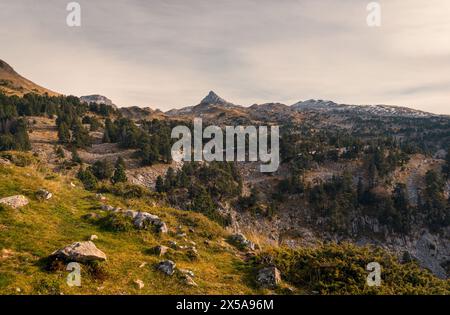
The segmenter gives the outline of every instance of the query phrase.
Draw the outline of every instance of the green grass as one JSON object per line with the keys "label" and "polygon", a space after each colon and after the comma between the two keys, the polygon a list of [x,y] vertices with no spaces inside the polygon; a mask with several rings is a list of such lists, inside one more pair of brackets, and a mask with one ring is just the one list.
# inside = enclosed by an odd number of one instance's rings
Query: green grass
{"label": "green grass", "polygon": [[[198,213],[155,206],[150,194],[139,199],[127,198],[106,194],[107,204],[123,208],[146,211],[161,217],[169,227],[169,233],[160,235],[151,231],[139,231],[120,221],[126,228],[117,230],[104,219],[94,220],[84,218],[88,213],[98,213],[103,219],[108,214],[100,210],[101,202],[96,198],[95,193],[84,190],[81,183],[74,179],[52,172],[42,163],[25,154],[20,154],[19,162],[11,165],[0,165],[0,198],[23,193],[31,202],[26,206],[17,210],[0,205],[0,294],[193,294],[311,294],[316,291],[321,294],[450,294],[449,281],[440,280],[412,263],[400,264],[397,258],[379,249],[343,244],[332,244],[314,248],[300,248],[296,250],[280,248],[263,249],[252,261],[244,261],[242,252],[225,242],[229,235],[221,226]],[[109,258],[99,269],[82,265],[81,275],[82,287],[69,287],[66,283],[67,272],[64,267],[48,271],[48,257],[53,251],[74,242],[87,240],[94,233],[100,238],[94,242]],[[187,286],[179,276],[167,276],[154,268],[163,258],[157,257],[152,250],[157,245],[169,245],[169,241],[175,241],[180,245],[189,245],[190,240],[195,242],[199,255],[198,259],[192,259],[185,250],[170,251],[166,257],[176,261],[177,267],[193,270],[198,287]],[[266,264],[274,264],[281,270],[283,282],[279,288],[273,291],[258,288],[255,282],[257,270]],[[366,264],[377,260],[382,266],[382,287],[366,287]],[[52,199],[45,201],[37,199],[34,193],[43,187],[55,195]],[[187,235],[188,243],[176,235],[178,225]],[[132,281],[140,279],[146,284],[142,290],[138,290]],[[76,187],[71,187],[71,182],[76,183]],[[8,250],[7,255],[3,255],[3,250]]]}
{"label": "green grass", "polygon": [[[147,199],[123,199],[107,194],[107,204],[149,212],[159,216],[168,224],[170,232],[165,235],[159,235],[151,231],[141,231],[134,229],[123,231],[110,230],[91,220],[87,220],[82,216],[94,212],[106,216],[94,194],[82,189],[82,185],[73,179],[62,176],[52,176],[45,168],[32,165],[23,167],[0,165],[0,197],[23,194],[30,200],[30,204],[20,209],[4,207],[0,208],[0,222],[2,229],[0,236],[0,249],[13,250],[13,255],[1,261],[0,268],[0,294],[16,294],[19,287],[22,294],[135,294],[254,294],[260,292],[245,279],[247,266],[237,255],[237,251],[222,241],[226,234],[222,227],[199,214],[167,208],[151,207]],[[94,242],[98,248],[106,253],[108,260],[101,265],[107,276],[103,282],[90,275],[84,266],[82,269],[82,287],[70,287],[64,282],[69,271],[61,270],[50,272],[44,269],[44,260],[55,250],[77,241],[83,241],[93,234],[99,235],[99,239]],[[195,280],[199,287],[188,287],[177,277],[169,277],[156,270],[155,265],[163,259],[152,254],[150,249],[160,244],[167,245],[169,240],[174,240],[181,244],[186,242],[176,237],[176,228],[180,224],[187,234],[188,241],[195,241],[200,257],[196,260],[192,260],[181,250],[173,256],[178,267],[190,269],[196,274]],[[41,188],[45,188],[55,194],[52,199],[45,201],[38,200],[34,193]],[[132,282],[137,279],[144,280],[145,286],[142,290],[137,290]],[[78,183],[76,188],[71,187],[70,181]],[[206,239],[212,241],[212,245],[203,244]],[[194,234],[188,231],[189,226],[194,229]],[[145,268],[138,267],[145,262]]]}

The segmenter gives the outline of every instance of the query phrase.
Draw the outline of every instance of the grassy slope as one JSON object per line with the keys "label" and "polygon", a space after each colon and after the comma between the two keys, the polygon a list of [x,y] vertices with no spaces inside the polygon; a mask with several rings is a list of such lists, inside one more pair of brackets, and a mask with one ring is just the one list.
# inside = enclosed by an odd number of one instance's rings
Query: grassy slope
{"label": "grassy slope", "polygon": [[[101,213],[100,208],[101,203],[94,194],[82,189],[79,183],[70,178],[52,173],[45,165],[36,161],[30,166],[22,167],[0,164],[0,197],[22,194],[28,197],[30,204],[20,209],[13,209],[0,206],[0,294],[17,294],[16,288],[20,288],[20,294],[45,294],[54,293],[75,294],[241,294],[270,293],[270,291],[257,289],[254,282],[255,271],[271,260],[282,272],[284,281],[288,281],[294,293],[349,294],[450,294],[450,282],[437,279],[428,272],[412,264],[399,264],[396,258],[379,249],[333,244],[313,249],[307,248],[295,250],[279,248],[266,248],[253,259],[246,263],[242,258],[243,254],[223,241],[228,236],[223,228],[199,214],[185,211],[150,206],[151,200],[122,199],[107,194],[107,204],[146,211],[160,216],[169,226],[169,234],[161,236],[149,231],[111,232],[82,217],[89,213]],[[99,239],[95,241],[97,247],[106,253],[108,261],[102,264],[108,276],[102,281],[89,274],[86,268],[82,269],[82,287],[70,287],[65,283],[68,272],[64,270],[49,272],[43,268],[43,260],[55,250],[71,243],[88,239],[91,234],[99,235]],[[184,246],[186,242],[176,236],[176,229],[180,224],[187,235],[188,240],[196,243],[201,258],[191,261],[182,250],[170,252],[167,258],[174,260],[178,267],[193,270],[198,287],[187,287],[180,278],[167,276],[155,270],[155,265],[163,259],[152,254],[151,249],[155,246],[173,240]],[[367,273],[365,266],[370,261],[379,261],[383,267],[383,285],[379,288],[369,288],[364,284]],[[34,195],[39,188],[45,188],[54,193],[54,197],[47,201],[39,201]],[[145,284],[144,289],[138,291],[133,281],[141,278]],[[291,293],[284,283],[276,293]],[[322,264],[335,267],[322,270]],[[192,227],[195,232],[189,232],[187,227]],[[205,245],[204,240],[210,240],[210,245]],[[77,187],[71,187],[71,181],[75,182]],[[147,263],[144,267],[138,268],[143,262]],[[13,252],[8,254],[4,249]]]}
{"label": "grassy slope", "polygon": [[[70,186],[71,179],[55,175],[41,167],[36,170],[36,166],[21,167],[0,165],[0,197],[22,194],[29,198],[30,204],[20,209],[0,208],[0,249],[13,250],[13,256],[1,259],[0,270],[0,294],[16,294],[16,288],[20,288],[22,293],[28,294],[49,293],[56,287],[65,294],[223,294],[250,294],[258,292],[248,280],[248,268],[238,256],[236,250],[223,242],[225,231],[219,226],[199,214],[176,210],[148,206],[144,200],[122,200],[108,195],[108,204],[146,211],[159,215],[169,225],[170,233],[161,237],[149,231],[114,232],[108,231],[82,218],[86,213],[99,212],[100,203],[93,194],[81,189],[78,183],[76,189]],[[55,250],[76,241],[86,240],[92,233],[98,235],[99,239],[95,241],[97,247],[107,254],[108,260],[104,265],[108,275],[105,281],[96,280],[82,271],[82,287],[71,288],[64,283],[68,271],[47,272],[42,267],[42,260]],[[196,242],[200,257],[197,261],[191,261],[182,254],[171,254],[178,267],[191,269],[195,274],[198,287],[189,287],[176,277],[168,277],[153,268],[162,259],[151,254],[149,250],[156,245],[165,244],[171,239],[183,244],[182,240],[177,239],[174,230],[178,225],[182,225],[187,233],[189,240]],[[36,191],[41,188],[45,188],[54,193],[54,197],[47,201],[39,201],[34,196]],[[137,278],[145,282],[145,288],[138,291],[133,283]],[[209,247],[203,243],[206,239],[213,241]],[[194,233],[188,233],[188,226],[194,226]],[[145,267],[139,268],[142,262],[148,263]]]}

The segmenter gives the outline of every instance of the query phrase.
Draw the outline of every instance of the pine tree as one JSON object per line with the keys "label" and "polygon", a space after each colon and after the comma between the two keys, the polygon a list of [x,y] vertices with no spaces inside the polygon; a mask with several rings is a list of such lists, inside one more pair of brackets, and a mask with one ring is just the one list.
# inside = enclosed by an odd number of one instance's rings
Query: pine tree
{"label": "pine tree", "polygon": [[97,184],[97,179],[92,173],[89,169],[82,170],[84,169],[81,166],[80,169],[77,175],[77,177],[83,184],[86,190],[93,190],[96,188]]}
{"label": "pine tree", "polygon": [[156,180],[155,187],[156,192],[161,193],[166,191],[165,188],[163,178],[160,176],[158,176]]}
{"label": "pine tree", "polygon": [[72,161],[75,163],[82,163],[82,161],[79,155],[78,154],[77,148],[74,146],[71,151],[72,157]]}
{"label": "pine tree", "polygon": [[127,182],[127,178],[125,170],[125,165],[124,161],[122,157],[119,157],[116,162],[115,167],[114,174],[112,178],[112,182],[115,184],[121,182]]}
{"label": "pine tree", "polygon": [[55,153],[57,156],[57,157],[61,158],[65,158],[65,155],[64,151],[61,146],[57,146],[55,149]]}
{"label": "pine tree", "polygon": [[58,126],[58,134],[59,142],[63,144],[66,144],[70,142],[70,132],[68,127],[66,123],[65,122],[61,122]]}
{"label": "pine tree", "polygon": [[113,166],[112,166],[111,162],[110,162],[106,160],[98,160],[91,166],[90,171],[91,169],[92,174],[100,180],[109,180],[113,176],[114,170]]}

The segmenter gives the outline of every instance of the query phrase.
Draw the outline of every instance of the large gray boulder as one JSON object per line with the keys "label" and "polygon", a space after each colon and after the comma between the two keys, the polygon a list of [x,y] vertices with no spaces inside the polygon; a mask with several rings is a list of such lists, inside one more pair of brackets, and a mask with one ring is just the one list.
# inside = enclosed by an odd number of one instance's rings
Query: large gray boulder
{"label": "large gray boulder", "polygon": [[25,196],[21,195],[14,195],[16,196],[12,196],[3,198],[0,199],[0,203],[13,208],[16,209],[20,208],[27,205],[29,202],[28,200]]}
{"label": "large gray boulder", "polygon": [[281,276],[280,272],[277,268],[272,266],[273,267],[267,267],[260,270],[259,271],[257,277],[257,281],[260,286],[266,288],[274,289],[275,288],[280,284],[281,280]]}
{"label": "large gray boulder", "polygon": [[99,261],[106,261],[107,259],[106,254],[97,248],[92,241],[87,241],[83,242],[77,242],[53,252],[51,256],[61,259],[65,261],[84,263],[87,263]]}
{"label": "large gray boulder", "polygon": [[150,227],[155,227],[159,233],[167,233],[168,231],[167,225],[157,216],[146,212],[139,212],[134,216],[133,221],[133,223],[136,228],[141,229],[147,229]]}

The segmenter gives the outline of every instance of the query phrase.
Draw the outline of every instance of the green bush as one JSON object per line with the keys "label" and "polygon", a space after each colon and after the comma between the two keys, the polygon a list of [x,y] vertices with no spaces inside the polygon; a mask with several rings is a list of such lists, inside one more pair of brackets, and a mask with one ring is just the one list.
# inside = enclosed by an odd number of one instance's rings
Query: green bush
{"label": "green bush", "polygon": [[[397,258],[379,248],[371,247],[360,247],[350,244],[327,244],[315,248],[285,249],[274,249],[260,254],[253,261],[255,267],[274,265],[279,269],[285,281],[289,282],[297,287],[311,292],[316,291],[322,294],[409,294],[450,294],[450,282],[436,278],[429,271],[421,269],[416,263],[412,262],[403,264],[399,263]],[[369,287],[366,283],[366,279],[369,274],[365,267],[371,262],[377,262],[382,266],[381,275],[382,282],[380,287]]]}
{"label": "green bush", "polygon": [[98,220],[101,227],[102,227],[107,230],[112,231],[121,231],[119,232],[129,231],[133,229],[134,227],[131,218],[127,217],[122,214],[115,213],[111,213]]}

